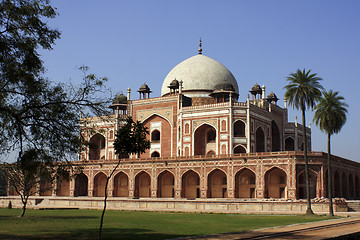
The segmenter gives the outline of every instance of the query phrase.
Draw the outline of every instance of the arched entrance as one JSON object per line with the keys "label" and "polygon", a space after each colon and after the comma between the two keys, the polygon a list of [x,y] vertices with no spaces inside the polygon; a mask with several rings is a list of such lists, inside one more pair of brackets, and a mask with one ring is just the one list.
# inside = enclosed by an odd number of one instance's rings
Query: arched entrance
{"label": "arched entrance", "polygon": [[120,172],[116,174],[114,178],[114,191],[113,196],[116,197],[127,197],[129,196],[128,185],[128,176],[124,173],[122,172]]}
{"label": "arched entrance", "polygon": [[335,171],[334,176],[334,197],[341,197],[340,178],[340,176],[338,172],[339,171]]}
{"label": "arched entrance", "polygon": [[360,199],[360,184],[358,175],[355,175],[355,197],[356,199]]}
{"label": "arched entrance", "polygon": [[149,174],[143,171],[136,175],[135,182],[135,191],[134,196],[137,198],[146,197],[150,197],[151,195],[151,179]]}
{"label": "arched entrance", "polygon": [[234,123],[234,137],[245,137],[245,123],[243,121],[239,120]]}
{"label": "arched entrance", "polygon": [[88,179],[86,175],[82,173],[77,176],[76,175],[75,182],[75,190],[74,195],[75,197],[80,196],[88,196]]}
{"label": "arched entrance", "polygon": [[226,198],[227,196],[227,179],[226,174],[222,171],[218,169],[216,169],[214,170],[208,174],[208,198]]}
{"label": "arched entrance", "polygon": [[245,153],[246,153],[246,150],[243,146],[239,145],[235,147],[234,150],[234,154]]}
{"label": "arched entrance", "polygon": [[40,182],[40,196],[51,196],[52,194],[52,186],[51,182],[48,182],[51,180],[44,179],[43,181],[43,178]]}
{"label": "arched entrance", "polygon": [[93,196],[98,197],[104,197],[105,195],[105,186],[107,178],[107,177],[104,173],[100,172],[95,176],[94,181],[94,189]]}
{"label": "arched entrance", "polygon": [[104,150],[105,150],[105,137],[102,135],[98,133],[91,137],[89,144],[89,159],[92,160],[97,160],[101,158],[102,156],[101,151]]}
{"label": "arched entrance", "polygon": [[286,181],[287,183],[286,177],[286,173],[282,170],[276,167],[274,167],[267,171],[265,175],[265,196],[268,198],[284,198],[287,196],[285,195],[286,189]]}
{"label": "arched entrance", "polygon": [[216,150],[216,132],[215,128],[207,124],[205,124],[196,129],[196,130],[194,134],[194,143],[196,147],[194,149],[194,155],[204,155],[211,150],[215,152]]}
{"label": "arched entrance", "polygon": [[57,181],[57,188],[56,195],[59,196],[69,196],[70,194],[70,183],[69,179],[63,178],[65,177],[60,177]]}
{"label": "arched entrance", "polygon": [[235,176],[235,197],[238,198],[255,198],[256,181],[256,177],[254,172],[246,168],[237,172]]}
{"label": "arched entrance", "polygon": [[181,194],[183,198],[193,199],[201,197],[200,196],[200,180],[199,175],[195,172],[191,170],[190,170],[183,174],[182,179],[182,194]]}
{"label": "arched entrance", "polygon": [[256,131],[256,152],[265,152],[265,137],[264,132],[260,126]]}
{"label": "arched entrance", "polygon": [[171,172],[167,171],[165,171],[158,175],[158,197],[163,198],[167,198],[174,197],[174,176]]}
{"label": "arched entrance", "polygon": [[271,124],[271,134],[272,142],[271,140],[272,146],[272,152],[281,151],[281,140],[279,128],[275,121],[272,121]]}
{"label": "arched entrance", "polygon": [[289,137],[288,136],[285,140],[285,151],[294,151],[295,149],[295,143],[293,138]]}
{"label": "arched entrance", "polygon": [[[306,184],[305,171],[303,171],[298,175],[297,179],[298,199],[306,199]],[[317,196],[317,177],[316,173],[315,173],[310,170],[309,171],[310,189],[310,198],[316,198]]]}
{"label": "arched entrance", "polygon": [[348,185],[347,178],[345,172],[343,172],[342,175],[342,197],[348,199]]}
{"label": "arched entrance", "polygon": [[354,182],[352,174],[350,173],[348,177],[348,182],[349,186],[348,184],[349,190],[349,199],[353,199],[355,198],[354,193]]}

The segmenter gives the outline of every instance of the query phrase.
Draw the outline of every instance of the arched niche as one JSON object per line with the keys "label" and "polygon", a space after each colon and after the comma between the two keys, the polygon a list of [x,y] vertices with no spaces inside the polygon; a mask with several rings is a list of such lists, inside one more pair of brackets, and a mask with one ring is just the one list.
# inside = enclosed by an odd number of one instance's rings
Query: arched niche
{"label": "arched niche", "polygon": [[234,127],[233,129],[234,133],[234,137],[245,137],[245,124],[242,120],[238,120],[234,123]]}
{"label": "arched niche", "polygon": [[256,180],[256,176],[254,172],[246,168],[237,172],[235,176],[235,197],[238,198],[255,198]]}
{"label": "arched niche", "polygon": [[208,194],[207,194],[209,198],[226,198],[227,196],[227,177],[225,173],[221,170],[217,169],[215,169],[208,174]]}
{"label": "arched niche", "polygon": [[159,174],[158,179],[158,197],[163,198],[170,198],[174,197],[174,175],[170,172],[166,170]]}
{"label": "arched niche", "polygon": [[201,197],[200,196],[200,179],[199,175],[195,172],[191,170],[188,171],[182,175],[182,187],[181,194],[183,198],[193,199]]}
{"label": "arched niche", "polygon": [[74,195],[75,197],[80,196],[88,196],[88,178],[83,172],[75,177],[75,188]]}
{"label": "arched niche", "polygon": [[114,178],[114,188],[113,196],[116,197],[128,197],[129,195],[129,182],[128,177],[124,172],[120,172],[116,174]]}
{"label": "arched niche", "polygon": [[293,138],[291,137],[287,137],[285,140],[285,151],[295,151],[295,143]]}
{"label": "arched niche", "polygon": [[263,129],[260,127],[258,127],[256,131],[256,152],[265,152],[265,135]]}
{"label": "arched niche", "polygon": [[286,196],[286,190],[287,184],[286,173],[282,169],[275,167],[273,167],[265,173],[265,196],[268,198],[285,198]]}
{"label": "arched niche", "polygon": [[105,149],[105,137],[102,135],[98,133],[97,133],[90,138],[89,145],[89,159],[92,160],[99,160],[101,157],[101,151]]}
{"label": "arched niche", "polygon": [[203,125],[199,127],[195,130],[194,137],[194,148],[194,155],[206,155],[207,152],[211,150],[216,151],[216,129],[210,125],[206,124],[203,124]]}
{"label": "arched niche", "polygon": [[104,197],[105,195],[105,186],[107,178],[107,177],[104,173],[100,172],[94,177],[94,183],[93,196],[98,197]]}
{"label": "arched niche", "polygon": [[281,151],[281,137],[279,128],[275,121],[273,120],[271,123],[271,137],[272,151],[274,152]]}
{"label": "arched niche", "polygon": [[142,171],[136,175],[135,180],[135,191],[134,195],[136,198],[149,197],[151,196],[151,180],[150,176],[147,172],[143,171]]}

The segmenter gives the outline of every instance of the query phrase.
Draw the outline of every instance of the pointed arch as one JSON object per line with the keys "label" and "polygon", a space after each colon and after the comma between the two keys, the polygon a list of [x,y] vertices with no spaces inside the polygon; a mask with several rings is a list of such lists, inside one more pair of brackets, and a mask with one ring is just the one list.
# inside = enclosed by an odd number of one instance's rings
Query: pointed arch
{"label": "pointed arch", "polygon": [[271,151],[274,152],[281,151],[281,137],[279,128],[277,124],[273,119],[271,122],[271,142],[272,146]]}
{"label": "pointed arch", "polygon": [[341,190],[341,181],[339,172],[336,170],[335,169],[334,176],[334,197],[342,197]]}
{"label": "pointed arch", "polygon": [[287,175],[285,171],[277,167],[273,167],[266,171],[265,175],[265,196],[268,198],[285,198],[286,196],[287,179]]}
{"label": "pointed arch", "polygon": [[264,131],[261,126],[259,126],[256,131],[256,152],[265,152],[265,136]]}
{"label": "pointed arch", "polygon": [[59,196],[70,196],[70,180],[67,178],[63,177],[59,177],[58,181],[57,179],[57,184],[56,195]]}
{"label": "pointed arch", "polygon": [[233,154],[246,153],[246,148],[242,145],[240,144],[236,146],[233,151],[235,153]]}
{"label": "pointed arch", "polygon": [[355,185],[354,183],[355,187],[355,199],[360,199],[360,183],[358,175],[356,173],[355,178]]}
{"label": "pointed arch", "polygon": [[248,168],[241,168],[235,175],[235,197],[238,198],[254,198],[256,197],[255,193],[256,185],[256,176],[254,172]]}
{"label": "pointed arch", "polygon": [[143,171],[142,171],[136,175],[135,180],[135,190],[134,195],[136,198],[147,197],[151,197],[151,180],[150,176],[147,172]]}
{"label": "pointed arch", "polygon": [[205,155],[208,151],[212,150],[216,153],[217,148],[216,147],[217,136],[217,132],[216,128],[211,125],[207,123],[204,123],[199,126],[198,126],[194,132],[194,140],[193,144],[197,147],[192,148],[194,149],[194,155]]}
{"label": "pointed arch", "polygon": [[209,198],[226,198],[227,196],[227,176],[225,172],[223,170],[219,169],[213,169],[208,175],[208,192],[207,194]]}
{"label": "pointed arch", "polygon": [[174,176],[170,171],[166,170],[165,170],[159,174],[157,179],[158,181],[158,185],[157,183],[158,189],[157,194],[159,198],[167,198],[174,197]]}
{"label": "pointed arch", "polygon": [[287,137],[285,140],[285,151],[295,151],[295,142],[293,138],[291,137]]}
{"label": "pointed arch", "polygon": [[182,185],[181,196],[184,198],[192,199],[199,198],[200,196],[200,179],[199,174],[192,170],[187,170],[182,176]]}
{"label": "pointed arch", "polygon": [[89,143],[89,160],[98,160],[102,157],[104,157],[102,152],[105,150],[106,141],[104,136],[102,134],[98,133],[97,133],[91,137]]}
{"label": "pointed arch", "polygon": [[350,199],[354,199],[355,195],[354,197],[354,181],[353,177],[351,173],[349,173],[348,180],[348,187],[349,189],[348,194],[348,198]]}
{"label": "pointed arch", "polygon": [[129,178],[127,174],[125,172],[121,171],[114,176],[114,188],[113,196],[116,197],[128,197],[129,195]]}
{"label": "pointed arch", "polygon": [[239,120],[236,121],[235,120],[233,129],[234,133],[234,137],[245,137],[246,135],[246,130],[245,132],[246,127],[245,122],[239,119]]}
{"label": "pointed arch", "polygon": [[[297,198],[300,199],[306,199],[306,189],[305,174],[305,170],[302,170],[297,176]],[[317,196],[317,183],[318,177],[317,173],[310,168],[309,167],[309,171],[310,189],[310,198],[316,198]]]}
{"label": "pointed arch", "polygon": [[348,180],[345,172],[343,172],[342,175],[342,197],[348,199],[348,183],[347,179]]}
{"label": "pointed arch", "polygon": [[88,196],[88,178],[84,173],[80,173],[82,174],[77,175],[75,179],[75,188],[74,195],[75,197],[80,196]]}
{"label": "pointed arch", "polygon": [[105,186],[107,178],[107,176],[102,172],[100,172],[96,174],[94,178],[94,183],[93,196],[98,197],[104,197],[105,195]]}
{"label": "pointed arch", "polygon": [[154,151],[150,154],[152,155],[150,156],[155,158],[156,157],[160,157],[160,156],[159,152],[155,151]]}

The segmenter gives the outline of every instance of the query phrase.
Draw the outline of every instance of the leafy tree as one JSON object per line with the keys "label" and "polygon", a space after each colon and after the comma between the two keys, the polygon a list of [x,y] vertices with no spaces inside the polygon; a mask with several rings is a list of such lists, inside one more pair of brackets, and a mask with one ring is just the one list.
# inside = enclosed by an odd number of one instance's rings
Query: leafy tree
{"label": "leafy tree", "polygon": [[310,73],[311,70],[305,71],[305,69],[301,70],[299,69],[294,73],[292,73],[285,79],[290,83],[283,88],[286,90],[284,97],[288,100],[290,105],[291,105],[298,110],[301,110],[302,114],[303,136],[304,153],[305,167],[306,189],[307,199],[307,214],[313,214],[311,207],[310,190],[309,173],[308,164],[307,151],[306,124],[305,113],[309,108],[313,109],[319,96],[321,96],[321,91],[322,87],[319,82],[322,78],[318,77],[316,73]]}
{"label": "leafy tree", "polygon": [[[67,161],[77,155],[80,147],[85,143],[81,137],[79,130],[79,116],[106,115],[106,110],[109,100],[103,97],[99,97],[104,88],[103,84],[107,78],[100,78],[93,74],[89,74],[87,66],[80,68],[84,75],[82,83],[78,86],[68,85],[61,83],[53,83],[44,77],[44,67],[37,49],[51,50],[54,41],[60,37],[60,31],[47,27],[46,19],[54,18],[57,14],[54,8],[50,5],[48,0],[2,0],[0,4],[0,149],[1,157],[17,155],[16,161],[13,165],[5,164],[3,168],[7,176],[11,181],[14,187],[19,188],[17,192],[26,200],[38,182],[35,181],[43,171],[47,170],[51,173],[49,163],[59,161]],[[24,209],[27,201],[23,201]],[[27,166],[32,169],[23,169]]]}
{"label": "leafy tree", "polygon": [[[125,155],[134,154],[138,157],[148,149],[150,148],[150,141],[146,139],[149,133],[148,129],[139,121],[134,122],[132,118],[129,117],[125,119],[125,123],[117,132],[115,136],[116,137],[114,143],[115,153],[119,155]],[[109,176],[107,177],[105,187],[104,208],[101,217],[99,232],[99,239],[101,239],[104,215],[106,210],[107,190],[109,180],[112,176],[120,164],[120,158]]]}
{"label": "leafy tree", "polygon": [[328,175],[328,188],[329,208],[329,212],[330,216],[334,216],[333,206],[332,199],[332,185],[331,158],[331,152],[330,147],[331,135],[339,133],[342,127],[346,121],[347,109],[348,105],[344,102],[344,98],[341,96],[339,96],[337,91],[334,92],[331,90],[327,92],[323,91],[322,97],[320,97],[319,102],[315,109],[314,122],[319,126],[320,130],[327,134],[327,147],[328,153],[327,157]]}

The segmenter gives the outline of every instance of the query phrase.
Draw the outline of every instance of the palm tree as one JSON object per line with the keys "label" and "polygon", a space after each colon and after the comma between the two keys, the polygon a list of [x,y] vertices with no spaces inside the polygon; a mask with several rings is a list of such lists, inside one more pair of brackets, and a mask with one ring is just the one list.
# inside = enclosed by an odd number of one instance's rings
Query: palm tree
{"label": "palm tree", "polygon": [[289,105],[291,105],[298,110],[300,109],[302,112],[303,138],[304,153],[305,167],[306,189],[307,203],[307,214],[313,214],[311,207],[310,191],[309,172],[308,166],[307,151],[307,144],[305,120],[305,113],[309,108],[313,109],[315,105],[317,100],[321,95],[321,91],[322,87],[319,82],[322,78],[318,77],[316,73],[310,73],[311,70],[305,71],[305,69],[302,70],[298,69],[296,73],[292,73],[285,79],[290,83],[283,88],[286,90],[284,97],[289,101]]}
{"label": "palm tree", "polygon": [[322,96],[319,101],[319,104],[315,108],[315,112],[314,119],[315,123],[319,126],[320,130],[327,133],[327,137],[328,143],[327,147],[328,149],[327,161],[328,171],[328,188],[329,208],[329,212],[330,216],[334,216],[332,198],[332,179],[331,166],[330,143],[331,135],[339,132],[346,121],[347,107],[349,106],[344,102],[344,98],[342,96],[338,96],[338,92],[330,90],[329,92],[324,91]]}

